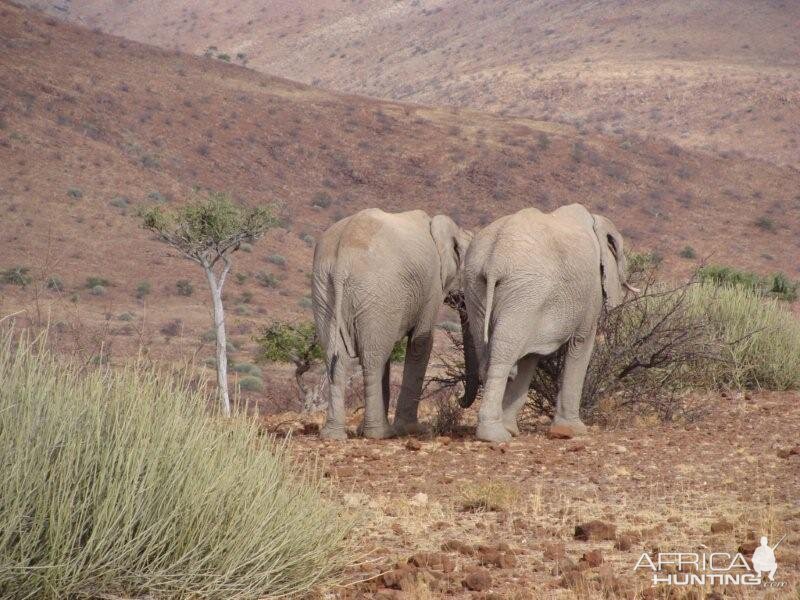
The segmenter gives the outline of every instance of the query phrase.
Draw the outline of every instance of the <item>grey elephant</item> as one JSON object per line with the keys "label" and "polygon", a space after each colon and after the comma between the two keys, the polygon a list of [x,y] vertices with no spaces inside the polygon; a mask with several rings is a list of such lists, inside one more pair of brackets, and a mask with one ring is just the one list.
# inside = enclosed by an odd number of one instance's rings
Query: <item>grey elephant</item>
{"label": "grey elephant", "polygon": [[571,204],[546,214],[532,207],[501,218],[476,234],[469,247],[464,266],[464,289],[467,314],[475,343],[484,390],[477,431],[477,438],[489,441],[505,441],[518,434],[517,415],[526,399],[529,385],[540,357],[551,354],[566,345],[566,358],[562,373],[553,425],[567,425],[578,435],[587,431],[579,416],[580,401],[585,375],[594,345],[597,322],[603,306],[614,307],[624,300],[624,288],[638,291],[627,284],[623,238],[608,218],[591,214],[583,205]]}
{"label": "grey elephant", "polygon": [[[319,340],[325,352],[330,382],[326,423],[320,432],[323,438],[346,439],[344,394],[348,367],[359,359],[364,379],[365,399],[364,436],[374,438],[419,431],[417,411],[425,373],[430,355],[437,315],[446,295],[460,285],[460,269],[471,238],[470,234],[445,215],[431,216],[420,210],[392,214],[375,208],[363,210],[332,225],[319,239],[314,254],[312,288],[313,312]],[[408,338],[401,391],[398,398],[394,427],[390,427],[387,416],[390,397],[390,355],[396,342]],[[467,349],[465,359],[471,372],[477,373],[477,358]]]}

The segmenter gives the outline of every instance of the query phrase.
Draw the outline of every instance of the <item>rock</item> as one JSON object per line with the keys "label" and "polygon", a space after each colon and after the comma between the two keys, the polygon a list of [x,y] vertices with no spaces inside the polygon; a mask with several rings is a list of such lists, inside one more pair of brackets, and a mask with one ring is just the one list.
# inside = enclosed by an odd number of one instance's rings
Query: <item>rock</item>
{"label": "rock", "polygon": [[601,551],[602,550],[597,549],[584,553],[581,559],[584,562],[590,567],[598,567],[603,563],[603,559]]}
{"label": "rock", "polygon": [[710,527],[711,533],[715,534],[722,533],[727,533],[733,531],[733,524],[724,519],[719,520],[719,521],[712,523]]}
{"label": "rock", "polygon": [[448,540],[441,545],[441,549],[445,551],[453,551],[457,552],[462,555],[471,556],[475,555],[476,551],[472,545],[462,542],[458,540]]}
{"label": "rock", "polygon": [[445,436],[436,436],[435,441],[442,445],[449,445],[452,441],[451,437]]}
{"label": "rock", "polygon": [[551,439],[570,439],[575,437],[575,433],[571,427],[564,425],[552,425],[548,431],[547,437]]}
{"label": "rock", "polygon": [[406,449],[413,451],[418,451],[422,449],[422,445],[420,441],[414,438],[409,438],[405,445]]}
{"label": "rock", "polygon": [[477,567],[466,575],[463,581],[464,585],[470,590],[475,591],[482,591],[487,589],[491,586],[492,580],[489,571],[483,568]]}
{"label": "rock", "polygon": [[574,539],[585,541],[593,541],[614,540],[616,537],[616,526],[606,522],[598,520],[594,520],[575,527]]}
{"label": "rock", "polygon": [[442,553],[430,552],[420,552],[415,554],[408,559],[409,564],[422,568],[426,568],[447,573],[455,571],[455,563],[446,555]]}
{"label": "rock", "polygon": [[516,558],[512,553],[503,551],[498,548],[496,548],[481,546],[478,550],[478,560],[481,565],[488,566],[495,566],[501,568],[512,568],[516,566]]}
{"label": "rock", "polygon": [[777,451],[777,455],[779,458],[786,459],[790,458],[792,456],[800,454],[800,446],[796,446],[786,449],[780,449]]}
{"label": "rock", "polygon": [[615,549],[622,551],[629,551],[632,546],[632,540],[630,536],[624,534],[620,534],[617,538],[615,542]]}
{"label": "rock", "polygon": [[419,506],[426,506],[428,502],[428,495],[422,492],[419,492],[413,496],[410,502],[412,505]]}
{"label": "rock", "polygon": [[737,551],[741,554],[748,559],[752,556],[754,552],[759,545],[759,543],[755,541],[747,541],[740,545]]}
{"label": "rock", "polygon": [[556,560],[563,559],[566,555],[566,548],[564,544],[560,542],[546,542],[543,547],[543,558],[547,560]]}
{"label": "rock", "polygon": [[612,445],[611,448],[614,452],[620,454],[629,452],[628,451],[628,450],[625,446],[619,445]]}
{"label": "rock", "polygon": [[568,448],[569,453],[570,452],[580,452],[585,450],[586,449],[586,445],[585,444],[581,442],[577,442]]}

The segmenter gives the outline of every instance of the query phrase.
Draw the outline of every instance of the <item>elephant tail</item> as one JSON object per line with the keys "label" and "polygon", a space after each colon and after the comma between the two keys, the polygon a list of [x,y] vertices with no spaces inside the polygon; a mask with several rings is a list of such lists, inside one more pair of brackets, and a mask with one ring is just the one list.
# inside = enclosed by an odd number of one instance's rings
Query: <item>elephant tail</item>
{"label": "elephant tail", "polygon": [[338,274],[333,277],[333,298],[334,309],[329,332],[328,356],[327,356],[330,380],[333,379],[338,360],[343,349],[348,356],[355,357],[349,336],[343,326],[342,311],[342,306],[344,291],[344,281],[346,277],[340,276]]}
{"label": "elephant tail", "polygon": [[489,329],[491,318],[492,308],[496,283],[496,278],[492,275],[486,275],[486,296],[485,300],[484,323],[483,338],[484,344],[488,344],[489,340]]}

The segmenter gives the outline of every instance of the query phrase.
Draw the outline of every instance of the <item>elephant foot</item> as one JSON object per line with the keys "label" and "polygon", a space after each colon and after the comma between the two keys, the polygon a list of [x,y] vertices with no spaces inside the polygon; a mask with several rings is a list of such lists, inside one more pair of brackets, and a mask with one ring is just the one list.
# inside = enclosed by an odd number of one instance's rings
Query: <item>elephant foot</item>
{"label": "elephant foot", "polygon": [[484,423],[479,423],[476,433],[477,438],[484,441],[495,442],[507,442],[511,440],[512,436],[501,421],[500,422]]}
{"label": "elephant foot", "polygon": [[521,434],[515,417],[512,419],[504,419],[503,424],[505,428],[513,437],[517,437]]}
{"label": "elephant foot", "polygon": [[588,431],[587,426],[579,419],[570,420],[561,418],[557,416],[553,420],[551,426],[551,430],[555,427],[564,428],[568,428],[572,431],[574,436],[578,436],[585,435]]}
{"label": "elephant foot", "polygon": [[369,425],[363,425],[360,429],[360,434],[367,438],[374,439],[385,439],[393,436],[393,432],[391,427],[387,421],[385,424],[375,425],[367,426]]}
{"label": "elephant foot", "polygon": [[337,440],[342,441],[347,439],[347,434],[344,426],[329,425],[327,424],[320,430],[319,434],[322,439],[333,440]]}
{"label": "elephant foot", "polygon": [[429,432],[429,428],[418,421],[395,420],[393,427],[393,433],[398,436],[415,435],[427,435]]}

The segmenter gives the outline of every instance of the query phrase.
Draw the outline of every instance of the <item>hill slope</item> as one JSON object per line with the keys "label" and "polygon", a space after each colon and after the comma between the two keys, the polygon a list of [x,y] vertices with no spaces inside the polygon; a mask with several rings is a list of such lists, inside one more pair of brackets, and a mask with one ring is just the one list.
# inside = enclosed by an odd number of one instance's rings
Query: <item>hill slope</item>
{"label": "hill slope", "polygon": [[[54,320],[95,327],[92,337],[73,340],[79,346],[102,341],[123,355],[146,339],[155,351],[169,355],[197,347],[198,334],[210,327],[206,293],[199,271],[140,230],[136,207],[153,202],[181,203],[192,197],[194,186],[225,191],[247,203],[282,202],[285,225],[248,253],[240,253],[227,293],[234,338],[246,344],[255,326],[277,318],[310,318],[307,296],[313,239],[333,221],[369,205],[397,211],[412,208],[449,213],[470,228],[531,204],[546,209],[578,200],[614,219],[635,249],[659,251],[672,272],[691,270],[698,262],[677,256],[687,244],[711,260],[764,271],[785,270],[797,278],[800,225],[800,175],[793,169],[735,157],[721,159],[632,136],[608,137],[563,125],[462,110],[429,108],[334,94],[210,59],[161,50],[66,24],[2,1],[0,8],[0,271],[19,266],[30,268],[34,281],[25,289],[8,282],[0,288],[0,316],[24,307],[29,318],[47,318],[47,306],[53,304]],[[90,276],[110,280],[104,290],[93,296],[85,283]],[[175,283],[186,278],[197,288],[191,297],[179,295]],[[43,284],[51,277],[61,279],[63,291],[49,290]],[[150,284],[151,294],[135,297],[142,282]]]}
{"label": "hill slope", "polygon": [[800,4],[786,0],[704,0],[689,2],[682,0],[535,0],[521,3],[513,0],[439,0],[350,2],[343,0],[293,0],[189,3],[172,0],[121,3],[115,0],[58,1],[28,0],[32,4],[75,21],[136,40],[198,54],[209,52],[272,74],[343,91],[431,104],[448,104],[570,122],[592,130],[608,132],[642,132],[667,138],[682,146],[721,152],[742,152],[749,156],[800,167]]}

